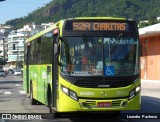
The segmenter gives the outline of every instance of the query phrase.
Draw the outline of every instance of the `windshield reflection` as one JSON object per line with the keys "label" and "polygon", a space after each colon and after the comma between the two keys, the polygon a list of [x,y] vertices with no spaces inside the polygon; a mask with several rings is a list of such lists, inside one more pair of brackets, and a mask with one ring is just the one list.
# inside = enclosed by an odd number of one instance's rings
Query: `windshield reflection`
{"label": "windshield reflection", "polygon": [[64,75],[81,76],[128,76],[139,73],[139,71],[137,67],[139,66],[138,55],[138,42],[137,38],[127,37],[126,37],[119,39],[111,37],[91,37],[84,36],[80,37],[63,37],[63,39],[61,48],[61,65],[62,63],[61,69],[61,73],[66,74]]}

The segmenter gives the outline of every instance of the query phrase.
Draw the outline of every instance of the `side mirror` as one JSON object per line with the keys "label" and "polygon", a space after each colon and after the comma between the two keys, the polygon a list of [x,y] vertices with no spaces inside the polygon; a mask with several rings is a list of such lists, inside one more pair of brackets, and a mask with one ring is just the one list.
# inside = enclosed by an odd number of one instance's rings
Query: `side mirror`
{"label": "side mirror", "polygon": [[58,51],[58,46],[56,42],[54,45],[54,55],[56,55]]}

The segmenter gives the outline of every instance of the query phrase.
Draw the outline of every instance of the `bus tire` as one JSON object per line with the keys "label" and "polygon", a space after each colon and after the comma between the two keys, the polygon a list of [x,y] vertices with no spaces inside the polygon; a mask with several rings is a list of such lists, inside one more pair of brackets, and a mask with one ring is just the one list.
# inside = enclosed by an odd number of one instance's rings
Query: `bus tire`
{"label": "bus tire", "polygon": [[33,91],[32,84],[31,82],[30,89],[30,101],[31,105],[36,105],[37,103],[35,99],[33,97]]}
{"label": "bus tire", "polygon": [[48,101],[47,105],[49,108],[49,113],[53,113],[52,106],[52,99],[51,90],[49,86],[48,88],[47,97],[47,101]]}
{"label": "bus tire", "polygon": [[51,117],[56,118],[57,116],[57,111],[52,108],[53,106],[52,98],[51,91],[50,87],[48,87],[47,97],[48,101],[47,105],[49,108],[49,113],[53,116]]}

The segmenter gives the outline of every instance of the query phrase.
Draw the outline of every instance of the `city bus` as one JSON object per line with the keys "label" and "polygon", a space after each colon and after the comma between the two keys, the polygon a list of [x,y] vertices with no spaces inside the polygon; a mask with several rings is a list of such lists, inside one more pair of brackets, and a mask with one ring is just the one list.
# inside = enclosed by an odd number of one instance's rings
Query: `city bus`
{"label": "city bus", "polygon": [[81,113],[86,112],[91,113],[97,112],[101,113],[105,112],[118,113],[125,110],[140,110],[141,104],[141,98],[140,94],[141,90],[140,71],[140,45],[137,23],[133,20],[123,18],[103,17],[80,17],[76,18],[70,18],[58,21],[46,29],[29,38],[25,42],[25,54],[23,76],[23,85],[24,89],[30,98],[31,105],[37,104],[37,102],[44,104],[50,108],[50,112],[59,114],[72,113]]}

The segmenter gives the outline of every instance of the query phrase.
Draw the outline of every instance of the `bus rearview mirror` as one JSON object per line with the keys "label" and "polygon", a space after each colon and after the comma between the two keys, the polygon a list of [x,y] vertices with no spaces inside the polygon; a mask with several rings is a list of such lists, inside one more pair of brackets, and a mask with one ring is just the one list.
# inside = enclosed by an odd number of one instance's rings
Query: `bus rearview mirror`
{"label": "bus rearview mirror", "polygon": [[56,55],[58,51],[58,46],[56,42],[54,45],[54,55]]}

